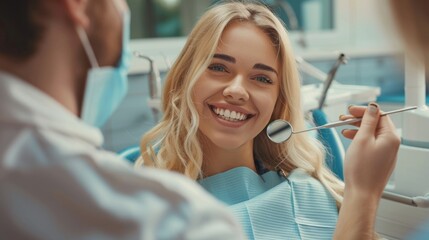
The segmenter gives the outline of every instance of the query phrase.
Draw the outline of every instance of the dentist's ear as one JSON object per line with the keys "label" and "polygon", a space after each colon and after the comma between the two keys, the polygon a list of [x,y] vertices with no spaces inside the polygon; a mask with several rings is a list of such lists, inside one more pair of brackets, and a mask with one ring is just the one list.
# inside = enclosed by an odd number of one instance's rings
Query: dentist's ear
{"label": "dentist's ear", "polygon": [[[85,29],[87,29],[89,25],[90,21],[87,15],[87,12],[88,0],[60,0],[64,8],[65,13],[68,15],[73,25],[77,26],[81,26]],[[94,1],[98,1],[100,0],[96,0]]]}

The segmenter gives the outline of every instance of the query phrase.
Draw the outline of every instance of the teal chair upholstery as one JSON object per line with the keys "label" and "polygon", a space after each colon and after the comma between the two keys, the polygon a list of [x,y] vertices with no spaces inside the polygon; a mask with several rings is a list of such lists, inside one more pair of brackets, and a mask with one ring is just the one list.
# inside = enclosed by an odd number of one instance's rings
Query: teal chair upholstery
{"label": "teal chair upholstery", "polygon": [[127,148],[119,152],[118,155],[132,163],[133,163],[139,158],[140,154],[140,150],[139,146],[134,146]]}
{"label": "teal chair upholstery", "polygon": [[[326,163],[327,165],[336,176],[342,180],[344,180],[343,168],[344,154],[345,150],[343,145],[340,139],[338,134],[334,128],[328,129],[321,129],[318,131],[317,138],[320,140],[327,150]],[[328,119],[326,115],[323,111],[319,109],[312,110],[312,113],[314,122],[316,126],[324,125],[324,124],[328,123]]]}

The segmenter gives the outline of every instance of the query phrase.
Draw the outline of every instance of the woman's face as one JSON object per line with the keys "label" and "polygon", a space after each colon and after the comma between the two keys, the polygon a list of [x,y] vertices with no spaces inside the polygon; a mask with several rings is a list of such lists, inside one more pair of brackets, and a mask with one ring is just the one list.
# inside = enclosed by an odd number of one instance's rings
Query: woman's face
{"label": "woman's face", "polygon": [[270,120],[279,93],[280,83],[280,70],[276,50],[267,34],[250,22],[232,22],[224,31],[216,51],[210,64],[195,85],[193,99],[198,111],[200,119],[199,129],[208,140],[220,148],[228,150],[233,150],[243,146],[252,147],[254,138],[263,130]]}

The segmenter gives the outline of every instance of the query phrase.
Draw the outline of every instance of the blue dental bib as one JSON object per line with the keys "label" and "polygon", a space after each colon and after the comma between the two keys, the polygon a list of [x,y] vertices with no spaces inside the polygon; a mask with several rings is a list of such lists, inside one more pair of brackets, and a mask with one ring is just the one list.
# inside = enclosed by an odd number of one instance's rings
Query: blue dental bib
{"label": "blue dental bib", "polygon": [[293,170],[286,178],[273,171],[269,171],[261,175],[246,167],[238,167],[216,175],[199,180],[199,184],[218,199],[228,205],[237,220],[241,222],[244,231],[250,239],[319,239],[332,239],[338,217],[338,212],[335,200],[321,183],[300,169]]}

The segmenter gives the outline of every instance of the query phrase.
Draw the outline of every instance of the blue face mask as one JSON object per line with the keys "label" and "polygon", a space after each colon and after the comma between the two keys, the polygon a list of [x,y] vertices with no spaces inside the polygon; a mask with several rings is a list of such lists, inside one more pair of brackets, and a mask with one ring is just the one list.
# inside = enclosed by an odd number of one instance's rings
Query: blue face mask
{"label": "blue face mask", "polygon": [[92,66],[87,75],[87,79],[81,113],[81,117],[84,122],[96,127],[102,127],[113,113],[127,93],[128,87],[128,81],[127,77],[129,62],[131,55],[128,46],[130,39],[130,13],[128,9],[122,13],[123,21],[122,55],[117,66],[115,67],[99,67],[92,48],[89,42],[87,35],[81,26],[76,29]]}

